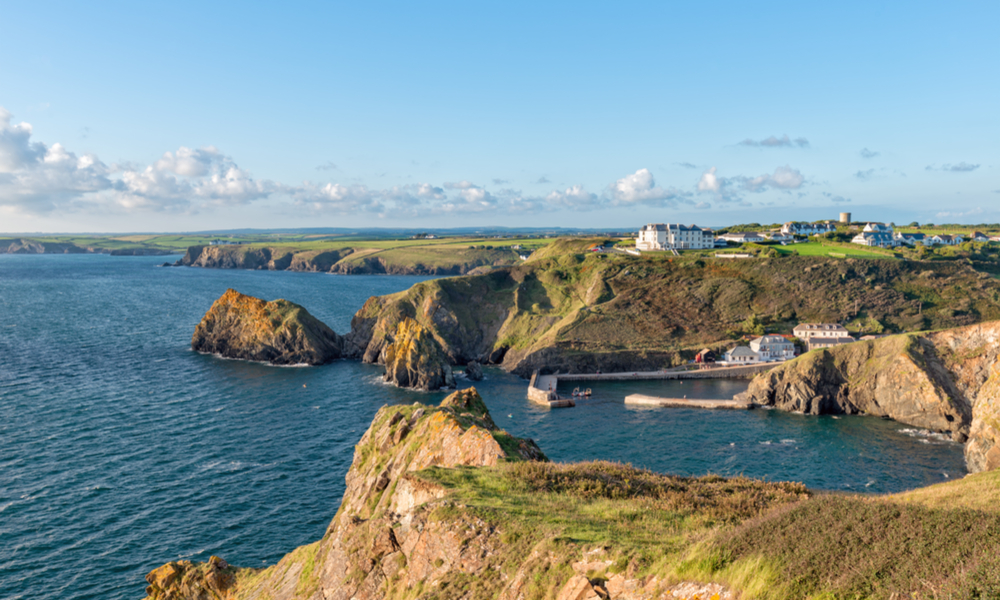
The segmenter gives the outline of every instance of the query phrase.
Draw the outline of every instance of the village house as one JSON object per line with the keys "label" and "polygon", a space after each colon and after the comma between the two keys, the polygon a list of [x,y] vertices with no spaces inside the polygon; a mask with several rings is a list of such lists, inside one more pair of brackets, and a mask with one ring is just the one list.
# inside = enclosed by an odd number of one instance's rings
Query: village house
{"label": "village house", "polygon": [[981,232],[977,231],[973,231],[970,237],[970,240],[976,242],[988,242],[992,239]]}
{"label": "village house", "polygon": [[961,235],[955,235],[939,234],[928,238],[927,243],[929,245],[939,245],[952,246],[961,244],[964,240]]}
{"label": "village house", "polygon": [[754,232],[743,232],[741,233],[727,233],[720,236],[718,238],[728,242],[745,243],[757,243],[765,241],[765,239],[760,233]]}
{"label": "village house", "polygon": [[710,249],[714,247],[715,240],[714,233],[711,229],[697,227],[696,225],[686,226],[679,224],[648,224],[639,231],[636,243],[636,250],[647,251],[682,249]]}
{"label": "village house", "polygon": [[761,234],[765,238],[773,242],[782,242],[782,243],[794,241],[794,236],[789,234],[778,232],[766,232]]}
{"label": "village house", "polygon": [[901,242],[897,241],[891,232],[891,228],[888,232],[884,231],[867,231],[867,226],[865,231],[856,235],[851,241],[853,243],[871,247],[892,248],[898,246]]}
{"label": "village house", "polygon": [[905,233],[895,232],[893,237],[899,245],[904,244],[912,246],[918,243],[926,244],[927,235],[919,232],[915,233]]}
{"label": "village house", "polygon": [[820,223],[786,222],[781,229],[781,233],[788,235],[799,235],[803,236],[820,235],[836,231],[836,225],[828,221]]}
{"label": "village house", "polygon": [[893,234],[893,226],[880,223],[874,222],[870,222],[866,224],[862,232],[886,233]]}
{"label": "village house", "polygon": [[724,354],[724,359],[727,364],[755,364],[760,362],[760,355],[747,346],[737,346]]}
{"label": "village house", "polygon": [[794,336],[805,342],[808,350],[833,346],[845,343],[855,342],[845,327],[839,324],[821,323],[801,323],[793,329]]}
{"label": "village house", "polygon": [[788,360],[795,357],[795,348],[792,342],[780,335],[765,335],[755,339],[750,342],[750,349],[757,353],[761,362],[768,362]]}

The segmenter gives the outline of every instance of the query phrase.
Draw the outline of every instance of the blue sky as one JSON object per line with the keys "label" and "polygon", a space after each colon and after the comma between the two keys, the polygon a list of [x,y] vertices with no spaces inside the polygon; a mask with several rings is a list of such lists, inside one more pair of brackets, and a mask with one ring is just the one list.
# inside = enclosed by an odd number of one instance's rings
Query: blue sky
{"label": "blue sky", "polygon": [[827,218],[847,209],[857,218],[904,222],[1000,222],[1000,35],[1000,3],[957,3],[763,3],[391,3],[121,3],[6,2],[0,19],[0,231],[163,231],[237,227],[386,226],[440,227],[489,225],[636,228],[645,222],[678,221],[711,225]]}

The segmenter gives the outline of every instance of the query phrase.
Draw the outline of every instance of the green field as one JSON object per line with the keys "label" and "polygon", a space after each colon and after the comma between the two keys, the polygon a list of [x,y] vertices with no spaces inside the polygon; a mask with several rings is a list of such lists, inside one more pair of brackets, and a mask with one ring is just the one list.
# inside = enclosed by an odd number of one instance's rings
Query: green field
{"label": "green field", "polygon": [[873,258],[894,259],[893,253],[888,250],[871,249],[858,245],[853,244],[823,243],[811,241],[806,243],[790,244],[786,246],[773,246],[778,252],[784,255],[790,255],[796,252],[801,256],[820,256],[838,258]]}

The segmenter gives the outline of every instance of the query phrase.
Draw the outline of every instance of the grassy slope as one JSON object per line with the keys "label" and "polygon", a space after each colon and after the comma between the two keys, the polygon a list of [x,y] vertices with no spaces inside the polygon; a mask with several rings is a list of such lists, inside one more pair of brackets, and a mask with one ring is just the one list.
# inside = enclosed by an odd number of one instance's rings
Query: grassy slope
{"label": "grassy slope", "polygon": [[[1000,318],[1000,283],[958,261],[917,262],[792,256],[769,259],[727,260],[683,256],[580,253],[591,240],[559,241],[536,253],[526,263],[495,273],[424,282],[408,291],[384,298],[385,314],[409,314],[434,329],[445,342],[454,345],[461,339],[465,348],[492,314],[506,315],[492,347],[505,346],[525,353],[555,345],[566,353],[663,352],[698,350],[707,345],[726,344],[744,330],[744,320],[755,315],[769,331],[787,333],[800,321],[845,322],[854,319],[868,323],[880,322],[886,331],[910,331],[946,328]],[[456,315],[457,327],[435,324],[425,308],[431,304],[440,304]]]}
{"label": "grassy slope", "polygon": [[[437,518],[449,518],[464,509],[498,527],[504,537],[511,575],[535,549],[544,549],[551,558],[532,565],[533,584],[527,598],[552,597],[571,572],[568,563],[579,559],[581,549],[604,548],[611,567],[589,575],[594,580],[627,570],[630,576],[656,575],[664,582],[687,580],[716,581],[743,592],[747,598],[871,598],[914,597],[994,598],[1000,588],[1000,473],[987,473],[895,496],[871,497],[810,494],[799,485],[713,477],[683,478],[658,475],[621,465],[600,462],[569,465],[523,463],[487,469],[432,469],[419,474],[450,489],[458,504],[439,509]],[[484,582],[470,582],[456,575],[454,583],[471,593],[471,598],[488,597],[494,590]]]}

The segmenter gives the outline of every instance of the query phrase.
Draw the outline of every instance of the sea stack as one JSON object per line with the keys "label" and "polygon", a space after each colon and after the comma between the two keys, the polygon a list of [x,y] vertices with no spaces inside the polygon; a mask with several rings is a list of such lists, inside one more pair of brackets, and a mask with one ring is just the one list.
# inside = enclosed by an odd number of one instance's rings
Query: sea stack
{"label": "sea stack", "polygon": [[269,302],[228,289],[212,306],[195,329],[192,339],[192,349],[199,352],[217,354],[227,358],[267,362],[277,365],[305,364],[318,365],[327,363],[341,357],[343,345],[342,338],[326,325],[314,317],[304,308],[294,303],[281,299]]}
{"label": "sea stack", "polygon": [[455,381],[448,357],[430,331],[412,318],[407,318],[399,323],[393,341],[385,348],[382,361],[385,366],[385,380],[393,383],[399,386],[424,390],[433,390],[455,387]]}

